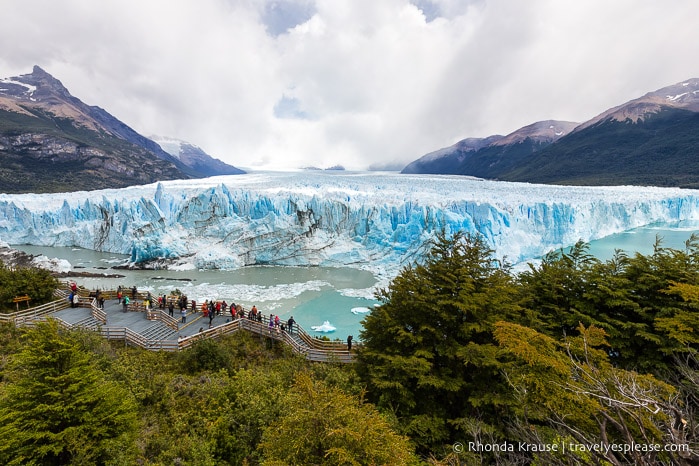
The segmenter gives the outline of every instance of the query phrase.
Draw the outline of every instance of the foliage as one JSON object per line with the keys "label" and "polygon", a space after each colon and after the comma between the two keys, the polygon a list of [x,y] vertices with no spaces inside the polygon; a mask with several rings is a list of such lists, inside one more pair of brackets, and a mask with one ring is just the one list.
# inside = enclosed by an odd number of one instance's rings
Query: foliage
{"label": "foliage", "polygon": [[134,456],[133,440],[137,431],[134,400],[125,390],[115,383],[91,361],[90,354],[81,347],[81,339],[73,333],[61,331],[55,321],[49,320],[26,333],[21,349],[11,360],[7,376],[8,381],[2,388],[0,396],[0,438],[5,439],[0,445],[0,460],[5,464],[103,464],[126,461]]}
{"label": "foliage", "polygon": [[508,401],[507,389],[500,375],[500,364],[492,331],[495,322],[505,319],[520,318],[520,310],[514,303],[515,291],[511,277],[492,257],[492,252],[479,237],[456,235],[448,240],[443,233],[436,241],[424,264],[405,269],[378,297],[383,303],[363,320],[362,345],[358,352],[359,370],[368,387],[370,398],[381,408],[393,412],[398,418],[403,431],[417,442],[422,452],[463,438],[463,428],[475,417],[496,418]]}
{"label": "foliage", "polygon": [[[507,367],[507,375],[524,415],[519,417],[515,423],[518,438],[534,445],[546,443],[558,445],[557,451],[538,452],[535,456],[544,464],[570,464],[562,452],[567,448],[570,457],[580,453],[579,445],[602,444],[603,448],[585,452],[598,463],[649,465],[665,463],[681,464],[688,456],[688,452],[666,452],[656,449],[656,445],[687,445],[687,436],[678,428],[687,415],[672,386],[651,376],[617,368],[610,364],[606,350],[606,336],[603,330],[593,327],[579,326],[579,335],[559,342],[536,331],[516,324],[501,322],[496,325],[495,335],[499,343],[518,362]],[[611,445],[639,445],[640,449],[617,449]]]}
{"label": "foliage", "polygon": [[[15,312],[17,307],[12,298],[27,295],[31,298],[30,306],[37,306],[52,301],[54,291],[59,287],[58,280],[52,276],[50,272],[44,269],[25,267],[10,269],[0,262],[0,312]],[[24,302],[21,306],[25,306]]]}
{"label": "foliage", "polygon": [[264,433],[260,448],[263,453],[263,464],[271,466],[315,464],[320,465],[404,465],[414,463],[408,439],[393,432],[388,423],[374,407],[312,378],[307,374],[301,373],[285,400],[285,408]]}
{"label": "foliage", "polygon": [[[154,352],[107,342],[96,333],[61,330],[53,321],[27,330],[4,324],[0,340],[0,434],[5,441],[0,448],[0,461],[16,464],[200,464],[204,465],[275,464],[407,464],[415,462],[413,447],[429,464],[617,464],[690,463],[698,459],[699,355],[699,240],[692,236],[683,250],[665,249],[659,239],[652,254],[628,256],[620,252],[604,263],[590,256],[585,243],[550,254],[518,276],[492,258],[492,251],[476,236],[438,237],[424,263],[405,268],[378,296],[382,304],[366,317],[355,364],[312,364],[272,340],[242,332],[212,340],[202,340],[181,353]],[[520,451],[458,451],[452,446],[472,442],[494,445],[649,444],[693,446],[689,451],[668,452]]]}
{"label": "foliage", "polygon": [[539,266],[533,266],[519,276],[522,306],[535,311],[537,318],[530,325],[553,337],[575,334],[577,324],[594,325],[605,330],[610,347],[609,354],[618,364],[630,369],[640,369],[658,374],[671,368],[674,354],[699,350],[695,329],[699,328],[698,302],[686,291],[699,283],[699,238],[692,234],[684,250],[666,249],[658,237],[652,254],[629,257],[618,251],[612,259],[602,262],[590,256],[584,243],[578,243],[568,251],[556,251],[545,256]]}

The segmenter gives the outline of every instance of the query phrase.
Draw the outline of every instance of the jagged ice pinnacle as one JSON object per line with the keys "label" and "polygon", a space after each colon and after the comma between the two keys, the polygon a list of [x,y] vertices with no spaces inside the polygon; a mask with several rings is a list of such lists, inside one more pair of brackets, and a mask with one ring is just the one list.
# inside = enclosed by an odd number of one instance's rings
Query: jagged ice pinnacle
{"label": "jagged ice pinnacle", "polygon": [[0,195],[0,240],[12,244],[80,247],[102,251],[129,254],[132,262],[179,269],[196,268],[230,269],[253,264],[341,266],[361,267],[379,274],[395,274],[400,267],[421,257],[425,242],[444,229],[448,234],[458,230],[481,233],[499,257],[513,264],[535,258],[550,250],[656,222],[699,219],[699,191],[667,188],[633,187],[563,187],[487,181],[450,176],[302,171],[214,177],[202,180],[170,181],[116,190],[52,194]]}

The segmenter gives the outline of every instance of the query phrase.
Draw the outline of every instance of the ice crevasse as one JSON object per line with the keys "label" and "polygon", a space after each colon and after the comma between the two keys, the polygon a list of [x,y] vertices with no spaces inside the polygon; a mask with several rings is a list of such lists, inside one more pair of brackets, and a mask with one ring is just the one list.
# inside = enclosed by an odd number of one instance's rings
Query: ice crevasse
{"label": "ice crevasse", "polygon": [[73,246],[129,255],[132,263],[156,263],[162,267],[228,269],[254,264],[348,266],[391,272],[421,257],[428,241],[441,231],[480,233],[498,257],[515,264],[581,240],[588,241],[652,223],[699,219],[699,191],[670,188],[634,187],[566,187],[487,181],[459,177],[384,173],[301,172],[257,173],[199,180],[172,181],[115,190],[86,191],[58,194],[0,195],[0,242],[53,246]]}

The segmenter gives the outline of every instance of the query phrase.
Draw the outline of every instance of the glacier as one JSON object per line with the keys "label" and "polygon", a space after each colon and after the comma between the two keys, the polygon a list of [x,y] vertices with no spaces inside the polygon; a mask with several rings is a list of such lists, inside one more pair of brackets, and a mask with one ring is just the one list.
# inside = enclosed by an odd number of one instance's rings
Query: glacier
{"label": "glacier", "polygon": [[411,175],[383,172],[355,172],[299,171],[295,172],[260,172],[195,180],[169,181],[120,189],[51,194],[0,195],[0,243],[48,246],[69,246],[130,255],[131,265],[176,269],[231,269],[251,265],[336,266],[358,267],[382,275],[394,275],[402,267],[420,259],[429,240],[442,230],[449,234],[459,231],[481,233],[497,257],[513,264],[524,263],[554,249],[659,222],[699,220],[699,190],[628,186],[606,187],[572,187],[489,181],[455,176]]}

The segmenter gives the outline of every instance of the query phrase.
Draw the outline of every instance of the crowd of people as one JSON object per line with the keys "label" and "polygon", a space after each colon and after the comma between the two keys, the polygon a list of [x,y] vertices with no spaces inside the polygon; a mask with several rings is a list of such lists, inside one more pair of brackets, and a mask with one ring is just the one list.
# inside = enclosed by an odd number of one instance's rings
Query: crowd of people
{"label": "crowd of people", "polygon": [[[209,319],[209,328],[213,328],[213,321],[216,316],[230,316],[230,320],[241,319],[246,319],[267,325],[269,332],[283,332],[294,333],[297,329],[296,322],[292,315],[285,323],[279,316],[272,313],[267,317],[253,305],[248,311],[241,305],[234,302],[229,303],[225,300],[205,300],[198,309],[196,299],[189,300],[187,296],[183,294],[169,296],[164,294],[154,299],[150,291],[147,291],[137,310],[143,309],[149,311],[156,307],[162,311],[166,309],[171,317],[175,317],[175,308],[178,307],[181,318],[180,322],[186,325],[188,311],[195,313],[200,311],[203,317]],[[116,293],[117,300],[123,307],[123,313],[133,309],[128,306],[136,303],[139,297],[137,287],[133,286],[126,294],[123,287],[119,286]],[[77,284],[71,283],[68,299],[72,307],[79,306],[79,296]],[[104,309],[105,298],[99,289],[90,293],[90,297],[96,298],[98,307]],[[350,334],[347,339],[347,348],[351,351],[353,338]]]}
{"label": "crowd of people", "polygon": [[[246,318],[261,323],[267,323],[271,331],[285,331],[289,333],[294,333],[296,322],[292,315],[286,322],[282,321],[278,315],[270,314],[268,319],[254,305],[247,311],[241,304],[224,300],[205,300],[198,308],[196,300],[189,300],[186,295],[162,295],[154,299],[149,290],[141,302],[144,310],[148,311],[156,307],[163,311],[167,309],[169,315],[174,318],[177,307],[181,323],[187,323],[187,313],[201,312],[204,318],[209,318],[209,328],[213,327],[213,320],[215,316],[230,316],[231,320]],[[120,285],[117,290],[117,298],[119,303],[123,305],[124,312],[129,311],[129,305],[136,302],[138,295],[137,287],[133,286],[130,290],[130,297]]]}
{"label": "crowd of people", "polygon": [[[209,328],[213,328],[213,320],[215,316],[230,316],[230,320],[246,318],[259,323],[266,323],[270,332],[283,332],[294,333],[296,322],[292,316],[284,323],[278,315],[271,313],[267,319],[254,304],[248,312],[241,304],[229,303],[225,300],[205,300],[198,309],[196,300],[189,300],[185,294],[175,295],[163,295],[154,300],[150,291],[148,291],[142,301],[143,310],[149,311],[155,308],[155,301],[159,309],[163,311],[167,309],[170,316],[174,318],[176,306],[179,310],[181,324],[186,324],[188,311],[195,313],[200,311],[204,318],[209,318]],[[123,307],[123,312],[127,312],[131,304],[136,302],[138,295],[137,287],[133,286],[130,290],[130,296],[124,292],[124,288],[120,285],[117,289],[117,300]],[[68,298],[72,307],[76,307],[80,301],[76,283],[71,283],[70,294]],[[99,308],[104,308],[105,299],[98,289],[89,296],[97,298]],[[351,350],[353,336],[348,336],[347,341],[347,348]]]}

